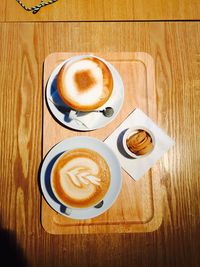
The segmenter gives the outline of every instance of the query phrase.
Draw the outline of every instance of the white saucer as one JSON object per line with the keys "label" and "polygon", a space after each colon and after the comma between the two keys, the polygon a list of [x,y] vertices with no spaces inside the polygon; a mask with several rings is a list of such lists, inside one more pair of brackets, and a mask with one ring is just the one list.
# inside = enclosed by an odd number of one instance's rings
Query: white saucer
{"label": "white saucer", "polygon": [[[67,217],[75,219],[87,219],[95,217],[101,214],[110,208],[113,204],[117,198],[120,192],[122,183],[121,169],[120,164],[118,160],[113,152],[106,144],[99,140],[94,138],[88,137],[80,136],[66,139],[54,146],[48,153],[44,159],[42,165],[40,175],[40,181],[41,187],[44,197],[49,205],[57,212]],[[61,204],[55,197],[51,189],[50,184],[50,174],[54,163],[60,154],[68,150],[74,149],[76,148],[86,148],[94,150],[100,154],[107,162],[109,166],[111,174],[111,182],[110,187],[108,192],[103,200],[104,203],[102,207],[98,208],[92,207],[93,208],[77,209],[71,209],[70,215],[66,214],[66,207]]]}
{"label": "white saucer", "polygon": [[[120,110],[122,106],[124,98],[124,86],[121,77],[116,69],[108,62],[103,59],[96,56],[90,55],[82,55],[80,56],[76,56],[68,59],[63,62],[56,67],[53,71],[47,83],[46,90],[46,98],[47,104],[53,116],[63,125],[76,130],[84,131],[88,131],[100,128],[105,126],[112,121],[116,117]],[[67,113],[65,114],[58,110],[58,108],[50,101],[52,101],[62,106],[66,106],[58,95],[56,83],[57,75],[62,66],[67,62],[71,60],[75,60],[80,59],[86,57],[90,57],[92,56],[98,58],[102,61],[106,63],[110,70],[113,76],[114,85],[112,94],[108,101],[102,107],[98,109],[101,110],[108,106],[113,108],[114,112],[113,116],[109,118],[104,116],[102,113],[92,112],[94,113],[88,113],[77,118],[80,121],[74,120],[69,120]]]}

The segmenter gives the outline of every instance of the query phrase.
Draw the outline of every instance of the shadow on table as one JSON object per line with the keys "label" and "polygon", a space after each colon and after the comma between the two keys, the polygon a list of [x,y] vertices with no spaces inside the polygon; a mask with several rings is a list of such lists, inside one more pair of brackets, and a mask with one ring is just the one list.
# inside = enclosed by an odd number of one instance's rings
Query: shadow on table
{"label": "shadow on table", "polygon": [[28,265],[28,263],[23,251],[19,246],[17,243],[16,237],[15,233],[7,230],[3,229],[0,228],[0,255],[1,263],[3,263],[2,267],[3,266],[14,267],[27,267]]}

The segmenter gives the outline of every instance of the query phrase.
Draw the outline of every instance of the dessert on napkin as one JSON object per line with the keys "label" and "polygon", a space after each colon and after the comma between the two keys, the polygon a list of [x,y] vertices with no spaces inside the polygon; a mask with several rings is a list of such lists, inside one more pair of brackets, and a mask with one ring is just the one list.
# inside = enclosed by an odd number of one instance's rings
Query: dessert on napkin
{"label": "dessert on napkin", "polygon": [[[175,142],[162,130],[142,111],[137,108],[128,116],[128,118],[122,122],[120,126],[116,129],[114,131],[105,141],[105,142],[114,152],[118,158],[123,169],[135,180],[139,180],[155,163]],[[144,157],[133,158],[128,155],[124,149],[123,144],[123,137],[127,130],[132,127],[141,128],[145,128],[149,130],[153,135],[155,140],[154,148],[151,153]]]}

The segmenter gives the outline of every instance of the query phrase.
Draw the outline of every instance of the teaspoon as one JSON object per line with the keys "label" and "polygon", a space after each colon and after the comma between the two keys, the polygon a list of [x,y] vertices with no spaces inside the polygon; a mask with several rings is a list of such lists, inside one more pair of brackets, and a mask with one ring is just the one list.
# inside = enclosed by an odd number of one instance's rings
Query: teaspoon
{"label": "teaspoon", "polygon": [[[114,113],[114,109],[111,107],[106,107],[105,109],[101,110],[94,110],[87,112],[80,112],[81,114],[93,112],[98,112],[102,113],[105,117],[112,117]],[[56,103],[49,98],[49,99],[56,107],[59,111],[63,113],[70,112],[71,110],[71,109],[62,105],[60,105]]]}

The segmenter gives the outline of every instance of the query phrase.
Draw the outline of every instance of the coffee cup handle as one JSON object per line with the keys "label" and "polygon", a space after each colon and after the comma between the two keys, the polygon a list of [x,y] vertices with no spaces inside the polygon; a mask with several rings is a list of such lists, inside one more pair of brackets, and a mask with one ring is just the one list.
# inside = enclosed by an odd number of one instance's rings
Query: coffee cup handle
{"label": "coffee cup handle", "polygon": [[73,120],[77,119],[77,111],[73,110],[70,110],[69,113],[68,117],[70,121]]}
{"label": "coffee cup handle", "polygon": [[60,212],[69,216],[71,215],[72,211],[72,209],[63,205],[61,205],[60,208]]}
{"label": "coffee cup handle", "polygon": [[94,208],[99,209],[100,208],[104,205],[104,201],[102,199],[102,201],[98,203],[98,204],[94,206]]}
{"label": "coffee cup handle", "polygon": [[70,214],[71,216],[72,211],[73,210],[67,207],[66,208],[64,212],[65,214],[69,216]]}
{"label": "coffee cup handle", "polygon": [[78,120],[78,116],[77,113],[78,115],[77,111],[73,110],[70,110],[69,113],[68,117],[69,121],[73,121],[73,120],[79,124],[83,125],[86,129],[87,128],[89,127],[79,119]]}

